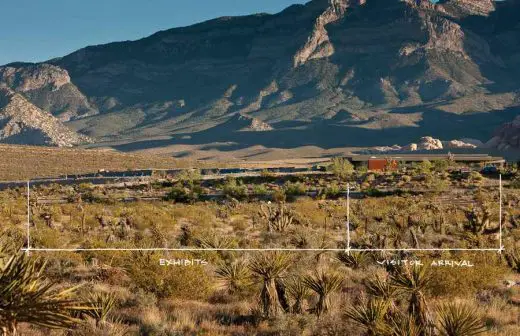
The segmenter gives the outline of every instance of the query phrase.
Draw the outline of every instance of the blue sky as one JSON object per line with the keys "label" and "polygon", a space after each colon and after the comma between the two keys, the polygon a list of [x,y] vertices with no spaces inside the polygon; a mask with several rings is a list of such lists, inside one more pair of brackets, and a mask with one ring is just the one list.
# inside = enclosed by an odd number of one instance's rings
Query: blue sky
{"label": "blue sky", "polygon": [[42,61],[67,54],[84,46],[124,40],[132,40],[147,36],[159,30],[188,25],[221,16],[232,15],[241,15],[262,12],[275,13],[294,3],[305,3],[305,0],[161,0],[11,0],[2,2],[0,22],[0,65],[15,61]]}

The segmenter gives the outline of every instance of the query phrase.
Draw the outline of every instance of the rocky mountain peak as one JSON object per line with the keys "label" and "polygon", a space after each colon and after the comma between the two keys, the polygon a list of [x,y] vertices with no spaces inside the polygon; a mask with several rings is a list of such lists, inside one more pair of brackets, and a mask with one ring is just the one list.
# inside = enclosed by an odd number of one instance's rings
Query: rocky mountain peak
{"label": "rocky mountain peak", "polygon": [[294,57],[293,62],[295,68],[305,63],[309,60],[323,58],[330,56],[334,53],[334,47],[330,40],[326,27],[329,24],[337,21],[343,18],[345,13],[349,7],[353,7],[361,5],[365,3],[365,0],[328,0],[328,5],[324,11],[317,17],[312,30],[304,46],[298,50]]}
{"label": "rocky mountain peak", "polygon": [[64,85],[70,83],[71,79],[67,71],[59,67],[45,63],[18,67],[8,66],[0,68],[0,81],[6,84],[17,92],[24,92],[46,88],[54,91],[57,90]]}

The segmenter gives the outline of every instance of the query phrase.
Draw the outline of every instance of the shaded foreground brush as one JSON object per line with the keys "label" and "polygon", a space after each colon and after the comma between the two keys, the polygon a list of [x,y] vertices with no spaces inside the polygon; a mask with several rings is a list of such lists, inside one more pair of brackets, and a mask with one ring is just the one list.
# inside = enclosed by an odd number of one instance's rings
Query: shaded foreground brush
{"label": "shaded foreground brush", "polygon": [[32,259],[24,254],[18,254],[0,264],[0,327],[3,334],[11,336],[18,335],[18,325],[25,322],[31,324],[51,328],[63,329],[71,327],[80,321],[73,316],[74,311],[88,310],[88,307],[81,306],[74,296],[77,287],[56,291],[54,283],[46,279],[44,275],[45,263],[37,259]]}

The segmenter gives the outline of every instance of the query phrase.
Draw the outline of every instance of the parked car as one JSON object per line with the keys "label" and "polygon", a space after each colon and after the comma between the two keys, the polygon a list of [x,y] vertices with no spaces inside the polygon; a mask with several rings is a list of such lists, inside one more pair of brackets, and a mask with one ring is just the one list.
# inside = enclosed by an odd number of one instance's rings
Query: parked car
{"label": "parked car", "polygon": [[499,172],[498,168],[495,166],[486,166],[479,172],[482,174],[495,174]]}

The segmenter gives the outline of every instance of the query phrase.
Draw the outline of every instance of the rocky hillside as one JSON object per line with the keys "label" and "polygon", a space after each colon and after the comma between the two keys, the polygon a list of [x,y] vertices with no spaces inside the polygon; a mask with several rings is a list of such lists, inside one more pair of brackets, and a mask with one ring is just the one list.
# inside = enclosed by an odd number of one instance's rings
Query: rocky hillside
{"label": "rocky hillside", "polygon": [[520,115],[511,122],[506,124],[501,127],[496,131],[494,137],[486,144],[490,147],[493,147],[502,150],[515,150],[520,151]]}
{"label": "rocky hillside", "polygon": [[90,141],[87,137],[79,135],[65,126],[57,119],[49,113],[36,107],[20,94],[6,88],[0,88],[0,141],[5,143],[18,144],[47,145],[62,147],[69,147]]}
{"label": "rocky hillside", "polygon": [[[149,138],[171,136],[171,143],[204,143],[216,141],[233,141],[245,146],[253,144],[294,147],[302,145],[333,146],[374,146],[392,143],[407,143],[427,134],[444,139],[474,138],[487,142],[496,128],[520,113],[520,14],[520,0],[510,0],[498,3],[491,0],[444,0],[434,4],[428,0],[313,0],[304,5],[294,5],[275,15],[262,14],[239,17],[224,17],[191,26],[162,31],[141,40],[86,47],[69,55],[40,64],[16,63],[0,67],[0,81],[42,110],[49,112],[75,129],[100,141],[134,142],[149,148],[157,143],[145,142]],[[247,127],[235,122],[237,116],[254,118],[254,126]]]}

